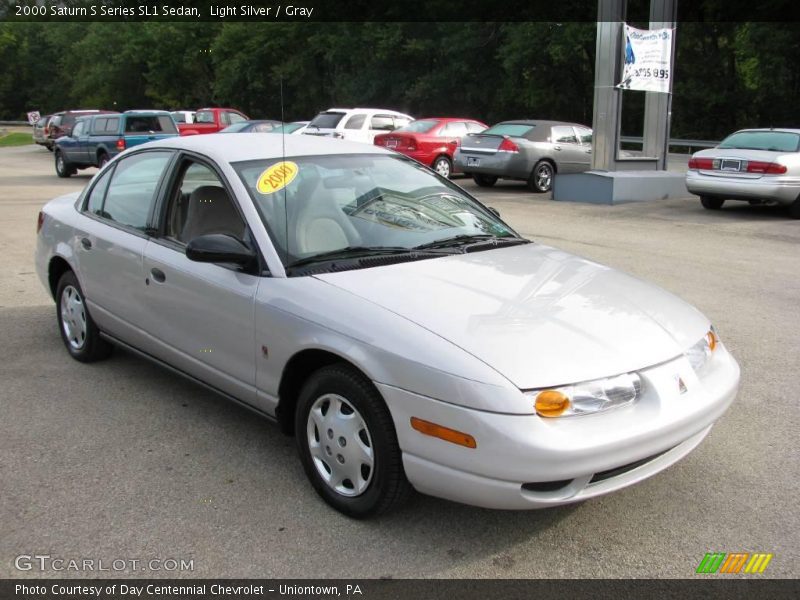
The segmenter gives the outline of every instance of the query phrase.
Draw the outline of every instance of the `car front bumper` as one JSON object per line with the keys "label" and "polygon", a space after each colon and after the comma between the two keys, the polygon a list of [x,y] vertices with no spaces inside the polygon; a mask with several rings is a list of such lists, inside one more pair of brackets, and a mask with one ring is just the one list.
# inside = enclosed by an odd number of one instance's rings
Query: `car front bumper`
{"label": "car front bumper", "polygon": [[710,175],[694,170],[689,170],[686,176],[686,185],[689,192],[701,196],[710,196],[722,199],[770,201],[781,204],[792,204],[800,195],[800,178],[793,176],[764,176],[757,178],[751,178]]}
{"label": "car front bumper", "polygon": [[[640,371],[646,389],[640,399],[631,405],[593,415],[548,419],[533,415],[512,415],[479,411],[428,398],[388,385],[376,384],[386,401],[395,423],[407,477],[413,486],[422,493],[472,505],[500,509],[534,509],[581,501],[629,486],[655,474],[683,458],[699,444],[735,398],[739,380],[739,366],[721,344],[699,379],[683,357]],[[410,417],[417,417],[473,436],[478,444],[474,450],[422,434],[410,427]],[[678,377],[684,383],[685,393],[679,391]]]}

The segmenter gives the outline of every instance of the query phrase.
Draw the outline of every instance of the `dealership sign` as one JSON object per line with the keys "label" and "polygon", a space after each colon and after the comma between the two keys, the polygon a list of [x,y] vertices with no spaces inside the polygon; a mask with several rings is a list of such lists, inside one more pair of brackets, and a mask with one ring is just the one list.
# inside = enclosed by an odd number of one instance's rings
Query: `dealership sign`
{"label": "dealership sign", "polygon": [[642,30],[631,27],[626,24],[624,28],[625,37],[623,74],[622,80],[616,87],[623,89],[669,93],[671,89],[671,60],[674,30],[668,28],[649,30]]}

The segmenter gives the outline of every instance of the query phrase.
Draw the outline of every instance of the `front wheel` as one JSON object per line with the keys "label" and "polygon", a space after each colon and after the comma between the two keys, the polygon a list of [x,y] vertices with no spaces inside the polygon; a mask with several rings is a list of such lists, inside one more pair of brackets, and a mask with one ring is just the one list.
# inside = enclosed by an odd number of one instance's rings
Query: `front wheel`
{"label": "front wheel", "polygon": [[295,416],[295,434],[302,465],[316,492],[330,505],[350,517],[363,518],[386,512],[402,503],[410,495],[411,487],[406,478],[393,421],[383,400],[369,380],[348,365],[332,365],[316,371],[302,387]]}
{"label": "front wheel", "polygon": [[55,150],[55,169],[58,176],[62,178],[68,178],[76,172],[73,166],[64,159],[63,153],[59,150]]}
{"label": "front wheel", "polygon": [[107,357],[111,352],[112,346],[101,337],[97,327],[90,316],[80,284],[72,271],[67,271],[59,280],[56,293],[57,313],[57,319],[62,339],[70,355],[77,360],[83,362],[93,362]]}
{"label": "front wheel", "polygon": [[703,207],[708,210],[720,210],[724,203],[724,199],[715,198],[707,196],[701,196],[700,200]]}
{"label": "front wheel", "polygon": [[478,186],[483,187],[490,187],[494,185],[497,181],[499,177],[486,175],[476,174],[472,175],[474,181]]}
{"label": "front wheel", "polygon": [[536,163],[528,181],[528,188],[537,193],[542,193],[549,192],[552,188],[555,170],[551,162],[541,160]]}
{"label": "front wheel", "polygon": [[445,178],[449,179],[452,173],[452,163],[450,159],[446,156],[442,155],[442,156],[437,157],[432,166],[433,170],[437,172],[441,176]]}

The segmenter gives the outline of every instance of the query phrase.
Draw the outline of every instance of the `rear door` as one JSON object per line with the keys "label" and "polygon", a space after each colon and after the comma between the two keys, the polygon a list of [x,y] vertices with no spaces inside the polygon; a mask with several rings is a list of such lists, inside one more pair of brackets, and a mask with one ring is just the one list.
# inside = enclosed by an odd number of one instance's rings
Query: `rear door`
{"label": "rear door", "polygon": [[101,329],[140,348],[146,348],[146,338],[143,334],[145,306],[145,280],[142,263],[153,207],[168,165],[173,157],[173,151],[153,150],[124,156],[94,181],[85,198],[81,214],[76,224],[73,248],[77,260],[79,277],[93,318]]}
{"label": "rear door", "polygon": [[185,155],[178,161],[166,195],[158,232],[145,247],[143,268],[146,285],[146,329],[154,338],[154,353],[165,361],[229,394],[248,402],[255,402],[255,337],[254,298],[260,279],[258,272],[248,272],[232,265],[202,263],[189,260],[185,253],[188,242],[201,235],[226,233],[251,245],[249,231],[225,182],[211,161]]}

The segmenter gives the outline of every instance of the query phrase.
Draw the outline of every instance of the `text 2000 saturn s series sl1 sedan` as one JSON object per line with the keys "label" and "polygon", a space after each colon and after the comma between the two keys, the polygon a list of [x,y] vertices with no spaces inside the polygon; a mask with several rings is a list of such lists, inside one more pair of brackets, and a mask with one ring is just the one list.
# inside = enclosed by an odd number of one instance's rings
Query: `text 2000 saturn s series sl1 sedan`
{"label": "text 2000 saturn s series sl1 sedan", "polygon": [[105,358],[114,343],[156,360],[277,421],[283,430],[294,433],[304,468],[317,493],[338,510],[359,518],[397,506],[412,490],[478,506],[511,509],[540,508],[587,499],[631,485],[670,466],[698,446],[738,391],[739,369],[705,316],[673,295],[602,265],[521,238],[494,213],[456,186],[408,158],[377,147],[314,137],[255,134],[247,136],[208,135],[158,141],[124,152],[103,168],[82,193],[51,200],[38,217],[37,269],[55,299],[59,330],[69,354],[83,362]]}

